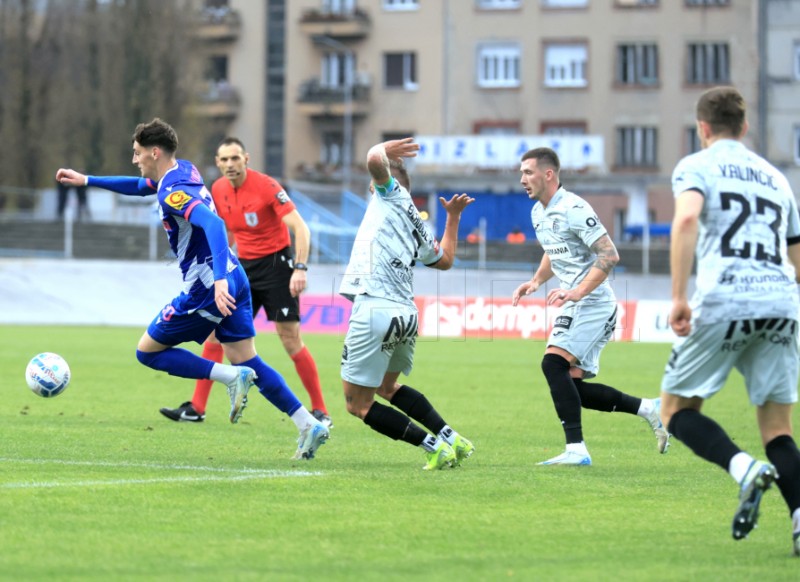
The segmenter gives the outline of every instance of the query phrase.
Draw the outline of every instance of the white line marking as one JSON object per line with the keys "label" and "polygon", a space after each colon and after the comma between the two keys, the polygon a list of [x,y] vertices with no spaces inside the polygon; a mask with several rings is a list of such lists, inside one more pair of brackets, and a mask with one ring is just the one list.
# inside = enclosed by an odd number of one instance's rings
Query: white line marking
{"label": "white line marking", "polygon": [[244,468],[240,469],[202,466],[173,465],[153,463],[115,462],[93,461],[76,461],[56,459],[19,459],[0,457],[0,462],[11,463],[36,464],[53,464],[77,466],[113,467],[126,468],[143,468],[159,470],[173,470],[207,472],[224,473],[229,473],[223,476],[173,477],[158,477],[142,479],[119,479],[80,481],[23,482],[0,484],[0,489],[17,489],[40,488],[100,486],[107,485],[128,485],[177,482],[242,481],[252,479],[283,478],[321,476],[321,472],[295,470],[295,471]]}

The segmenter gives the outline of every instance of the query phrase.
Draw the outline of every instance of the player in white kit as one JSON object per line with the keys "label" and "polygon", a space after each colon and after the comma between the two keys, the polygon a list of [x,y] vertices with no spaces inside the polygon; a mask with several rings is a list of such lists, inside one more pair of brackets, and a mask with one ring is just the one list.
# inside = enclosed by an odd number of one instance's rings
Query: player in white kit
{"label": "player in white kit", "polygon": [[547,294],[547,304],[563,310],[556,319],[548,341],[541,367],[549,386],[553,402],[565,433],[566,452],[538,464],[543,465],[591,465],[592,461],[583,439],[581,416],[581,407],[606,412],[621,412],[640,416],[648,421],[657,438],[659,453],[666,453],[670,439],[659,418],[659,401],[634,397],[609,386],[584,380],[595,377],[599,370],[599,355],[612,336],[616,324],[617,302],[607,277],[619,259],[616,248],[591,207],[586,201],[562,187],[559,176],[560,162],[555,150],[544,147],[526,151],[521,160],[521,183],[531,199],[536,201],[531,214],[533,225],[544,252],[540,265],[532,279],[519,286],[512,295],[513,304],[517,305],[521,297],[533,293],[555,275],[560,285]]}
{"label": "player in white kit", "polygon": [[[358,231],[348,266],[339,292],[354,303],[342,353],[341,374],[348,412],[360,418],[374,430],[388,437],[422,447],[427,455],[426,470],[457,466],[474,452],[474,445],[447,425],[423,394],[411,387],[397,382],[400,373],[408,375],[411,371],[418,326],[418,313],[414,302],[413,271],[416,261],[439,270],[448,270],[454,262],[461,212],[475,200],[465,194],[455,195],[448,201],[439,198],[448,216],[441,246],[424,225],[409,192],[410,182],[402,158],[415,156],[420,147],[410,138],[388,141],[371,147],[367,157],[367,166],[372,178],[373,195]],[[389,407],[374,400],[375,393],[393,405]],[[411,418],[423,425],[430,433],[414,423]]]}
{"label": "player in white kit", "polygon": [[[697,130],[703,150],[681,159],[671,176],[676,203],[671,236],[672,306],[669,320],[677,336],[662,382],[662,420],[673,435],[701,457],[727,470],[740,486],[738,507],[732,524],[733,539],[743,539],[756,525],[762,495],[775,480],[793,518],[793,552],[800,556],[800,453],[792,437],[791,416],[797,397],[798,369],[798,312],[800,304],[796,282],[800,280],[800,223],[796,201],[786,178],[772,165],[746,148],[741,141],[747,130],[744,98],[734,87],[719,87],[704,92],[697,104]],[[757,418],[769,463],[760,461],[743,452],[715,421],[701,413],[702,403],[721,389],[734,367],[743,375],[750,401],[757,407]],[[697,265],[696,290],[691,302],[687,298],[687,286],[696,254]]]}

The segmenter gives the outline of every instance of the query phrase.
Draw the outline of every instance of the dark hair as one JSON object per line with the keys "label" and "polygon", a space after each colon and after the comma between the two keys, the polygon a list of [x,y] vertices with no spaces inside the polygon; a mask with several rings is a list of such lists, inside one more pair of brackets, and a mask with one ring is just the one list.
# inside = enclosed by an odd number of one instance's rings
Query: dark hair
{"label": "dark hair", "polygon": [[389,163],[391,174],[404,188],[410,192],[410,178],[405,165],[401,158],[400,160],[389,160]]}
{"label": "dark hair", "polygon": [[710,89],[704,92],[700,97],[697,104],[696,113],[697,119],[709,124],[714,135],[727,135],[737,138],[741,135],[744,128],[746,107],[744,99],[740,92],[733,87],[724,86]]}
{"label": "dark hair", "polygon": [[551,167],[557,175],[560,170],[560,163],[558,155],[553,149],[546,147],[540,147],[529,150],[523,155],[520,161],[524,161],[530,159],[534,159],[537,161],[537,165],[542,166]]}
{"label": "dark hair", "polygon": [[246,152],[246,149],[243,143],[239,138],[230,136],[225,138],[217,145],[217,151],[221,147],[231,145],[237,145],[241,148],[243,152]]}
{"label": "dark hair", "polygon": [[177,151],[178,145],[178,137],[176,132],[170,125],[159,118],[154,118],[150,123],[141,123],[136,126],[133,136],[133,141],[137,142],[144,147],[158,147],[167,152],[173,154]]}

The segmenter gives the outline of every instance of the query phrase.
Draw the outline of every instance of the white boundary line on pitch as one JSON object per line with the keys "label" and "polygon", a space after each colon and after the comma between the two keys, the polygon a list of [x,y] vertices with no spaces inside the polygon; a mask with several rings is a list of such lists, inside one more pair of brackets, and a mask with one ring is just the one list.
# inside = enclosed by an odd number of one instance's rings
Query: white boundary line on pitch
{"label": "white boundary line on pitch", "polygon": [[0,457],[0,462],[7,463],[42,464],[54,464],[80,466],[137,468],[226,473],[230,475],[220,476],[182,477],[159,477],[144,479],[120,479],[62,482],[58,481],[44,482],[24,482],[1,484],[0,489],[18,489],[97,486],[108,485],[131,485],[157,483],[182,482],[240,481],[252,479],[283,478],[319,476],[324,473],[308,471],[291,471],[247,468],[239,469],[201,466],[175,465],[148,463],[93,461],[75,461],[56,459],[20,459]]}

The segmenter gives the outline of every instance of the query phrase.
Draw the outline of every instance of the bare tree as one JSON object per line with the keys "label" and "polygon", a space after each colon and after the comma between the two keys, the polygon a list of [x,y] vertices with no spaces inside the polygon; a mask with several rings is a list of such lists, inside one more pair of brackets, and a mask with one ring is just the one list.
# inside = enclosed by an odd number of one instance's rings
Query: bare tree
{"label": "bare tree", "polygon": [[6,145],[0,160],[0,185],[26,187],[51,186],[55,167],[69,165],[92,173],[124,173],[132,171],[130,141],[135,124],[158,116],[168,121],[178,129],[182,139],[202,139],[202,126],[190,123],[191,131],[185,134],[181,129],[190,89],[193,85],[190,43],[191,10],[186,0],[0,0],[0,111],[0,140]]}

